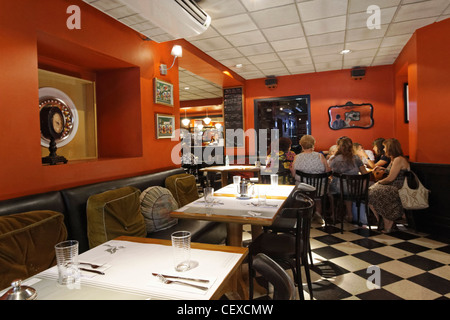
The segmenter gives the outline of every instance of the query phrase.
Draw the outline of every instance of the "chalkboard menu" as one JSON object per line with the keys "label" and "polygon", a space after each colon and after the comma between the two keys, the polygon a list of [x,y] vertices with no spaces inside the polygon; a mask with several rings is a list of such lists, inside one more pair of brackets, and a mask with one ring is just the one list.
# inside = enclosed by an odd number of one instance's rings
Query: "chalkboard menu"
{"label": "chalkboard menu", "polygon": [[[244,131],[243,108],[243,87],[235,87],[233,88],[225,88],[223,92],[224,92],[224,116],[225,138],[225,142],[227,147],[244,147],[244,136],[243,129]],[[228,135],[226,130],[233,130],[234,134],[230,134],[230,131],[228,131]],[[235,131],[240,128],[242,130]]]}

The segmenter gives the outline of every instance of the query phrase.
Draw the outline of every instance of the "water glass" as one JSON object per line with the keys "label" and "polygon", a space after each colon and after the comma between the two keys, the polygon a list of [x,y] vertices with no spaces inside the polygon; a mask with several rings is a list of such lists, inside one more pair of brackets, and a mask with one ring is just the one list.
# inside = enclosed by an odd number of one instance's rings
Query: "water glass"
{"label": "water glass", "polygon": [[188,231],[178,231],[171,234],[172,246],[173,253],[174,267],[176,271],[181,272],[186,271],[190,269],[191,242],[191,233]]}
{"label": "water glass", "polygon": [[80,272],[78,268],[78,241],[74,240],[69,240],[67,241],[61,242],[55,245],[55,249],[56,257],[58,272],[58,283],[61,285],[71,285],[77,283],[80,278]]}
{"label": "water glass", "polygon": [[266,192],[266,188],[265,190],[264,186],[258,186],[258,206],[262,206],[266,205],[266,197],[267,199]]}
{"label": "water glass", "polygon": [[211,214],[212,212],[212,207],[214,200],[214,188],[212,187],[207,187],[205,188],[204,189],[204,195],[206,212],[207,214]]}
{"label": "water glass", "polygon": [[270,175],[271,179],[271,186],[274,187],[278,186],[278,175],[276,174],[272,174]]}
{"label": "water glass", "polygon": [[236,192],[239,193],[239,187],[241,180],[241,176],[233,176],[233,184]]}

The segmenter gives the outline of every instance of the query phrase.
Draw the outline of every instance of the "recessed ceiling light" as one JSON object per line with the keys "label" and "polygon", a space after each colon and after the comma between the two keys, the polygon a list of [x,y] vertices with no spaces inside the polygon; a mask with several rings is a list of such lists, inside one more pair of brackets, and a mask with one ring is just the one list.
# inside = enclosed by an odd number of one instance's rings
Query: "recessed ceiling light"
{"label": "recessed ceiling light", "polygon": [[339,53],[344,55],[349,53],[352,51],[350,50],[347,49],[343,50]]}
{"label": "recessed ceiling light", "polygon": [[236,64],[235,67],[238,68],[242,68],[243,65],[241,64]]}
{"label": "recessed ceiling light", "polygon": [[190,87],[186,87],[183,89],[188,90],[190,89]]}

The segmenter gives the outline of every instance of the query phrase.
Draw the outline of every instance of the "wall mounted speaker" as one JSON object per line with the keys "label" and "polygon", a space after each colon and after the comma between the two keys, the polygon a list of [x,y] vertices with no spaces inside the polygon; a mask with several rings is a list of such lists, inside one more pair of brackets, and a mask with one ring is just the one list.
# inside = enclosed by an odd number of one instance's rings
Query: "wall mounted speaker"
{"label": "wall mounted speaker", "polygon": [[266,87],[271,88],[276,88],[277,86],[277,80],[275,76],[270,76],[265,79],[265,83]]}
{"label": "wall mounted speaker", "polygon": [[356,80],[360,80],[365,76],[366,72],[366,68],[360,67],[355,67],[351,69],[351,77]]}

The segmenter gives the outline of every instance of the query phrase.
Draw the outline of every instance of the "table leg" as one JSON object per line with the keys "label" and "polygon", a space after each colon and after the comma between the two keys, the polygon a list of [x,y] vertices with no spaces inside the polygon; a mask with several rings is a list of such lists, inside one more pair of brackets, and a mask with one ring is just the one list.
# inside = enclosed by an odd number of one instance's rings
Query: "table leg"
{"label": "table leg", "polygon": [[227,226],[227,245],[232,246],[242,247],[242,238],[243,226],[242,224],[232,223],[228,223]]}
{"label": "table leg", "polygon": [[221,174],[221,179],[222,187],[226,187],[228,184],[228,172],[226,171],[222,171]]}
{"label": "table leg", "polygon": [[[235,246],[242,247],[242,239],[243,225],[235,223],[227,223],[227,234],[228,232],[227,241],[227,245],[231,246]],[[239,293],[239,296],[246,300],[248,299],[248,288],[247,281],[244,280],[243,275],[241,268],[240,268],[233,277],[232,283],[234,283],[233,292]]]}

